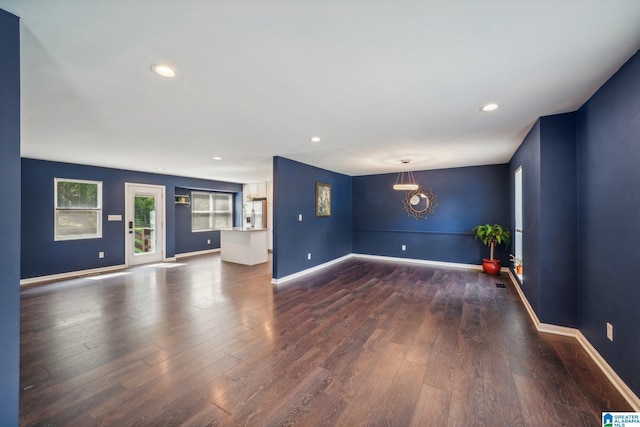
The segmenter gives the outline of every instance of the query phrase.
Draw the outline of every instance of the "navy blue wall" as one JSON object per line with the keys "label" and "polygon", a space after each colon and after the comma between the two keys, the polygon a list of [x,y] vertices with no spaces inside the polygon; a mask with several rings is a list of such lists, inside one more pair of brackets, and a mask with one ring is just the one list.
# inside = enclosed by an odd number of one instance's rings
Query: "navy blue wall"
{"label": "navy blue wall", "polygon": [[[124,221],[109,222],[106,217],[111,214],[125,215],[125,182],[164,185],[166,189],[166,257],[173,257],[176,253],[176,211],[185,210],[183,206],[174,204],[175,187],[205,189],[232,192],[242,192],[242,184],[212,181],[74,164],[28,159],[22,159],[22,278],[27,278],[125,264],[125,238]],[[54,177],[103,181],[103,238],[64,241],[54,241],[53,183]],[[99,259],[97,255],[101,251],[105,252],[105,258]]]}
{"label": "navy blue wall", "polygon": [[19,185],[21,165],[20,158],[20,95],[19,18],[0,9],[0,87],[0,193],[2,197],[2,208],[0,212],[0,388],[0,425],[18,425],[19,373],[19,358],[20,298],[19,293],[20,263],[20,189]]}
{"label": "navy blue wall", "polygon": [[[273,184],[274,204],[273,277],[278,279],[352,253],[352,177],[321,169],[280,157],[274,157],[273,170],[274,180]],[[315,217],[315,189],[316,181],[332,185],[332,213],[330,217]],[[298,214],[303,214],[303,222],[298,221]],[[307,255],[310,251],[312,259],[308,260]]]}
{"label": "navy blue wall", "polygon": [[[187,206],[180,204],[176,204],[175,213],[175,222],[176,226],[175,235],[175,253],[180,254],[220,248],[220,231],[213,231],[191,232],[191,206]],[[242,193],[234,193],[234,213],[233,226],[241,226],[242,208]],[[192,190],[209,191],[220,191],[214,188],[189,188],[175,187],[175,195],[186,195],[190,197]]]}
{"label": "navy blue wall", "polygon": [[[576,113],[568,113],[540,118],[533,127],[510,162],[510,184],[513,202],[514,174],[516,169],[522,165],[523,189],[523,245],[524,277],[522,288],[536,314],[541,322],[570,327],[577,327],[577,234],[576,217],[577,213],[576,160]],[[512,225],[514,220],[512,207]]]}
{"label": "navy blue wall", "polygon": [[[637,359],[640,352],[640,287],[638,283],[638,267],[640,257],[640,54],[636,53],[578,112],[578,228],[579,314],[580,330],[634,392],[640,396],[640,364]],[[605,324],[608,320],[614,327],[614,343],[606,339]]]}
{"label": "navy blue wall", "polygon": [[[472,264],[482,264],[482,258],[489,256],[489,249],[473,237],[472,228],[479,224],[496,223],[509,226],[509,192],[508,165],[497,165],[420,171],[414,172],[415,181],[426,189],[431,188],[436,197],[437,205],[435,212],[426,219],[415,220],[402,209],[405,192],[392,190],[397,174],[359,176],[353,178],[353,243],[354,253]],[[508,249],[500,246],[495,255],[508,262]],[[406,245],[406,251],[401,250],[402,244]]]}
{"label": "navy blue wall", "polygon": [[541,260],[540,270],[541,284],[541,304],[540,319],[547,323],[571,327],[578,327],[577,312],[577,206],[576,133],[576,112],[541,118],[541,191],[540,196],[541,218],[540,236]]}

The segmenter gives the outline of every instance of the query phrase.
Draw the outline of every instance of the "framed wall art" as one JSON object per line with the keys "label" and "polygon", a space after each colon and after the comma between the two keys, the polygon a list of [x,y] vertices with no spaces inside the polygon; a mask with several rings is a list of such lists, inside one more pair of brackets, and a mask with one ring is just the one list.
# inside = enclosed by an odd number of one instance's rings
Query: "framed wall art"
{"label": "framed wall art", "polygon": [[317,182],[316,185],[316,217],[331,217],[331,185]]}

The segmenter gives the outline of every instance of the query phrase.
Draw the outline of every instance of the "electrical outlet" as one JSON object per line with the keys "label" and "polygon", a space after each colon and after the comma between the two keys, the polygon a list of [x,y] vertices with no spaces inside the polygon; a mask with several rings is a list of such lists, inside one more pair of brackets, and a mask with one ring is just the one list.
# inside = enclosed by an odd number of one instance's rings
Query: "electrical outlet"
{"label": "electrical outlet", "polygon": [[301,222],[303,221],[303,216],[304,215],[300,214],[298,216],[298,221]]}
{"label": "electrical outlet", "polygon": [[211,244],[211,240],[209,239],[207,239],[207,244],[210,245]]}
{"label": "electrical outlet", "polygon": [[308,260],[311,260],[311,253],[308,253]]}
{"label": "electrical outlet", "polygon": [[104,252],[100,251],[102,252],[99,252],[98,257],[102,259],[103,257],[104,259]]}
{"label": "electrical outlet", "polygon": [[402,251],[406,251],[406,245],[402,245],[401,249],[402,247]]}
{"label": "electrical outlet", "polygon": [[611,341],[615,340],[614,339],[613,336],[613,325],[608,322],[607,321],[606,326],[607,338]]}

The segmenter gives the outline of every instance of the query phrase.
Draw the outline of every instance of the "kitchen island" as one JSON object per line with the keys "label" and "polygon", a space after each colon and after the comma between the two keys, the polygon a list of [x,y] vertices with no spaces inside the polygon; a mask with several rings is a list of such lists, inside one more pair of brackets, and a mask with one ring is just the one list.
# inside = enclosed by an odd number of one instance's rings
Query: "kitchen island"
{"label": "kitchen island", "polygon": [[267,262],[268,258],[267,237],[268,229],[264,228],[233,228],[220,231],[220,239],[221,260],[224,261],[247,265],[253,265]]}

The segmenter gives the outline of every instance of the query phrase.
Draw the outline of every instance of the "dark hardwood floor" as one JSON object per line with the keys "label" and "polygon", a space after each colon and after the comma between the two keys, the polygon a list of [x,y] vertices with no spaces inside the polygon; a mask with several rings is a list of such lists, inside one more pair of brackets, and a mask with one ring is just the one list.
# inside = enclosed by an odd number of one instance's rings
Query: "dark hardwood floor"
{"label": "dark hardwood floor", "polygon": [[[466,270],[435,268],[420,265],[352,259],[293,282],[277,291],[270,284],[270,264],[249,267],[221,262],[219,255],[206,255],[163,265],[132,268],[123,274],[87,277],[24,288],[21,294],[21,376],[20,425],[92,426],[97,425],[171,425],[434,426],[504,425],[509,426],[600,426],[601,411],[628,411],[632,410],[574,339],[536,332],[509,279]],[[505,283],[507,288],[496,288],[496,282]]]}

